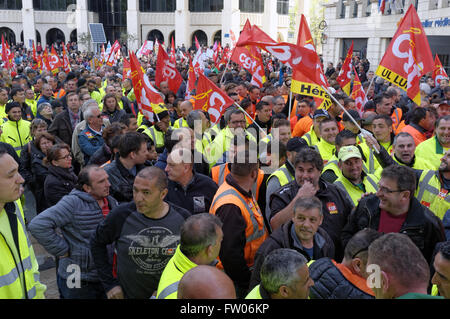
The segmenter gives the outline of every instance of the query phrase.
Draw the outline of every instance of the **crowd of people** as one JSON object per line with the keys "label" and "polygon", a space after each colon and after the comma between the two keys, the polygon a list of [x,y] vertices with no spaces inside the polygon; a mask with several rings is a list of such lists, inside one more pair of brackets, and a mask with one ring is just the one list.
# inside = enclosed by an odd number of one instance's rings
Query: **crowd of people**
{"label": "crowd of people", "polygon": [[[185,95],[189,66],[184,58],[177,58],[177,67],[185,80],[177,92],[171,92],[166,81],[155,85],[156,55],[142,56],[140,62],[149,79],[164,98],[153,123],[139,111],[131,79],[123,76],[123,65],[94,67],[88,59],[94,55],[77,52],[75,43],[69,48],[71,71],[53,74],[36,68],[30,52],[18,46],[15,72],[2,67],[0,76],[0,298],[44,298],[46,287],[39,281],[39,272],[46,268],[38,264],[30,240],[31,235],[53,256],[60,299],[145,299],[243,298],[254,299],[301,299],[450,298],[450,86],[447,78],[436,85],[431,76],[424,76],[420,85],[422,102],[417,106],[399,88],[376,76],[368,61],[355,56],[353,62],[368,99],[361,113],[336,81],[342,62],[335,67],[331,62],[324,68],[333,98],[329,109],[320,108],[314,97],[290,92],[292,72],[268,54],[263,53],[267,81],[261,87],[251,84],[252,75],[236,64],[216,66],[211,59],[205,62],[203,73],[236,102],[225,111],[217,125],[211,122],[208,110],[196,108],[195,98]],[[362,134],[360,128],[370,131],[373,135]]]}

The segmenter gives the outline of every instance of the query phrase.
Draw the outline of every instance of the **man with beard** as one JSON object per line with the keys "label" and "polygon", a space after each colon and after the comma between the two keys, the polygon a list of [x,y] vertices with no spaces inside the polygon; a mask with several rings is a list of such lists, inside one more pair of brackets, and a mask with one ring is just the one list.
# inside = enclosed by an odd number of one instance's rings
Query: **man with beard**
{"label": "man with beard", "polygon": [[321,173],[323,169],[323,161],[319,153],[312,149],[308,148],[303,148],[297,155],[294,163],[295,173],[295,180],[285,185],[271,195],[269,204],[271,213],[270,216],[270,222],[271,226],[274,231],[293,218],[293,210],[295,202],[300,198],[315,196],[322,202],[323,210],[323,222],[322,227],[329,234],[335,245],[335,258],[340,262],[343,256],[343,247],[340,240],[341,230],[345,224],[352,208],[353,204],[350,200],[345,192],[336,186],[327,182],[321,178]]}

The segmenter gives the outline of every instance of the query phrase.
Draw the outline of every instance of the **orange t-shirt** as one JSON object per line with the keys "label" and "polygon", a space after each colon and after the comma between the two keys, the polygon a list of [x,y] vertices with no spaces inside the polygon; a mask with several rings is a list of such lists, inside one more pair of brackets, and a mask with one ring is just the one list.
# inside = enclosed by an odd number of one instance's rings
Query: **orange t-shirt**
{"label": "orange t-shirt", "polygon": [[305,116],[299,120],[298,121],[295,125],[292,134],[293,137],[300,137],[307,133],[311,128],[311,127],[313,124],[313,119],[308,115],[309,116]]}

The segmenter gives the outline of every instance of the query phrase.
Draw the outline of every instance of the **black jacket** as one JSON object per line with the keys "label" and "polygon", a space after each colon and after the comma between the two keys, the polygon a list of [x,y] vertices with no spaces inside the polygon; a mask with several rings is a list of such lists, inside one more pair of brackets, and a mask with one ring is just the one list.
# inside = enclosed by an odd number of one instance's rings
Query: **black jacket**
{"label": "black jacket", "polygon": [[77,178],[72,169],[66,169],[59,167],[50,165],[48,169],[48,174],[45,180],[44,185],[44,192],[45,198],[49,207],[54,205],[64,196],[70,193],[76,184]]}
{"label": "black jacket", "polygon": [[[48,132],[55,136],[59,138],[65,143],[70,146],[72,145],[72,140],[73,130],[68,109],[64,110],[64,111],[57,115],[48,129]],[[83,121],[83,116],[81,111],[80,122]]]}
{"label": "black jacket", "polygon": [[[332,238],[335,248],[335,259],[339,262],[342,260],[344,248],[341,243],[341,232],[347,221],[354,204],[349,200],[347,194],[336,186],[321,179],[319,181],[319,189],[315,196],[322,202],[324,219],[321,226],[328,234]],[[276,214],[290,204],[290,203],[295,197],[300,187],[295,180],[280,188],[270,196],[270,212],[271,210],[270,220]]]}
{"label": "black jacket", "polygon": [[[130,171],[123,166],[119,159],[119,154],[116,154],[115,159],[109,164],[104,167],[109,177],[110,187],[110,193],[120,204],[125,202],[129,202],[133,200],[133,187],[135,176],[130,173]],[[136,174],[143,168],[146,166],[144,165],[136,165]]]}
{"label": "black jacket", "polygon": [[[416,198],[411,198],[410,207],[406,219],[401,228],[400,233],[405,234],[418,246],[428,263],[431,263],[433,251],[437,243],[445,240],[444,230],[441,220],[437,217],[427,208],[419,203]],[[342,241],[345,248],[351,237],[359,231],[365,228],[370,228],[378,231],[380,219],[380,209],[379,207],[380,201],[376,195],[369,195],[361,200],[350,216],[347,224],[342,231]]]}
{"label": "black jacket", "polygon": [[375,298],[357,287],[347,279],[333,263],[330,258],[322,258],[317,260],[309,266],[309,271],[311,279],[314,281],[314,285],[310,289],[310,299],[373,299]]}
{"label": "black jacket", "polygon": [[[292,231],[293,222],[289,221],[276,230],[262,243],[255,256],[255,262],[250,282],[250,290],[260,283],[260,270],[266,256],[274,250],[281,248],[288,248],[293,249],[301,253],[309,262],[311,259],[308,254],[300,244],[295,242]],[[324,257],[334,258],[334,245],[332,240],[325,230],[320,227],[314,237],[313,258],[315,260]]]}
{"label": "black jacket", "polygon": [[170,202],[187,210],[192,214],[204,213],[208,213],[213,199],[218,187],[217,185],[210,177],[194,172],[193,179],[187,186],[185,191],[182,186],[173,181],[169,180],[168,185],[168,193],[165,199]]}
{"label": "black jacket", "polygon": [[109,161],[113,159],[112,156],[110,148],[104,143],[101,148],[100,148],[91,156],[89,160],[88,165],[93,164],[98,165],[102,165]]}
{"label": "black jacket", "polygon": [[103,116],[107,116],[108,117],[111,124],[115,122],[116,122],[120,121],[121,117],[127,113],[123,110],[119,109],[117,109],[113,112],[112,113],[107,110],[106,106],[105,105],[104,110],[102,113]]}

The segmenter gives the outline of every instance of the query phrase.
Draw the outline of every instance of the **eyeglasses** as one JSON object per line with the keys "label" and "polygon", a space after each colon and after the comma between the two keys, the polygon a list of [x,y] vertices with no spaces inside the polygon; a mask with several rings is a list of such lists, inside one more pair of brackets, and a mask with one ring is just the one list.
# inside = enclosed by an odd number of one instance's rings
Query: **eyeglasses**
{"label": "eyeglasses", "polygon": [[387,188],[383,186],[380,186],[379,189],[380,192],[384,193],[388,193],[388,194],[397,192],[401,192],[405,190],[390,190]]}
{"label": "eyeglasses", "polygon": [[64,159],[65,160],[73,157],[69,154],[65,156],[58,159],[59,160],[63,160]]}

